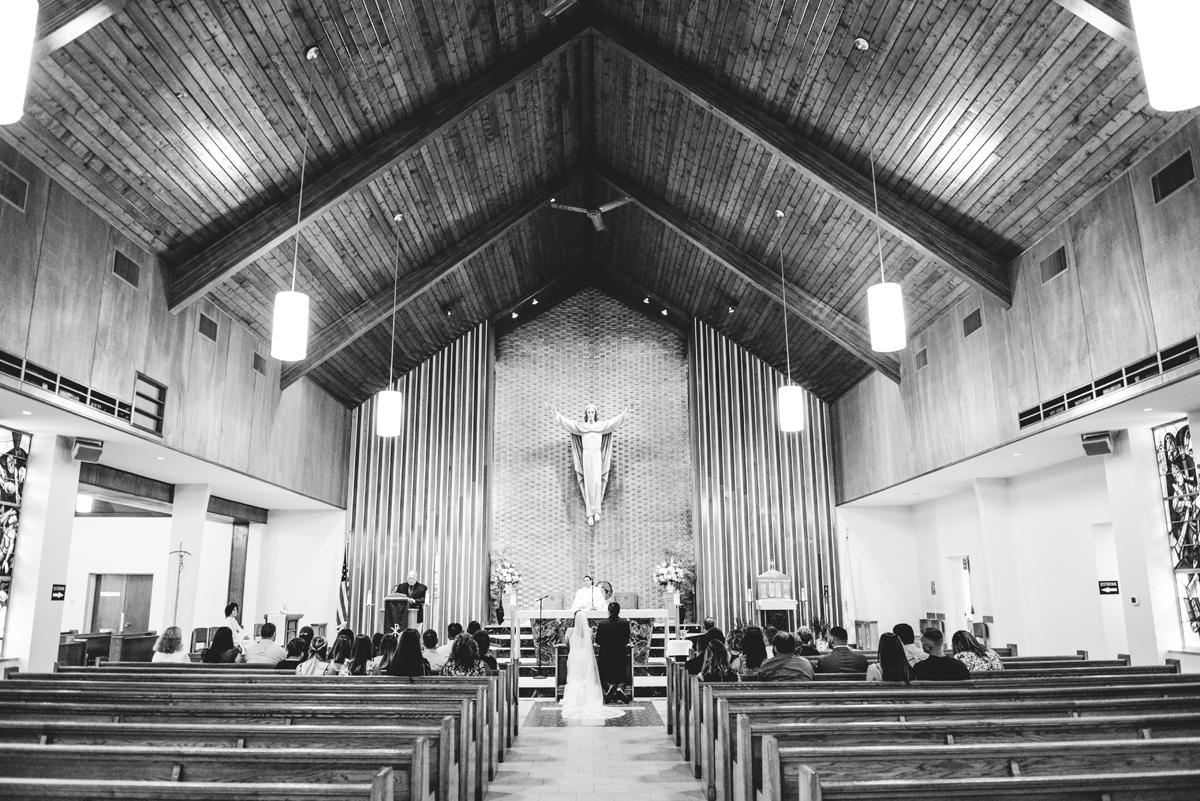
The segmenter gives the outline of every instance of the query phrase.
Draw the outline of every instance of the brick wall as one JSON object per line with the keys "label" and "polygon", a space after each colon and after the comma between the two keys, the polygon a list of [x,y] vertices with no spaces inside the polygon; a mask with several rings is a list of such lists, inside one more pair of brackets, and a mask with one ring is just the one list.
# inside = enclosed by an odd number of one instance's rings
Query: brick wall
{"label": "brick wall", "polygon": [[[520,570],[519,604],[523,605],[548,592],[575,590],[586,573],[611,582],[617,592],[638,592],[642,607],[662,606],[663,597],[650,575],[666,549],[681,540],[691,542],[692,471],[688,427],[688,367],[686,338],[650,321],[597,290],[586,289],[497,342],[493,474],[493,542]],[[599,523],[589,528],[571,460],[569,437],[544,406],[552,402],[565,416],[580,420],[588,403],[595,404],[604,420],[629,407],[631,419],[614,434],[612,469]]]}

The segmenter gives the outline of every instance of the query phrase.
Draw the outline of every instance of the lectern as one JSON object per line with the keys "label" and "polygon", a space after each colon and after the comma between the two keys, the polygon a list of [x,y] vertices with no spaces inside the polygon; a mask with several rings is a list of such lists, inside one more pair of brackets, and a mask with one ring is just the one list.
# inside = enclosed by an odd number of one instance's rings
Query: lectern
{"label": "lectern", "polygon": [[285,647],[289,641],[297,636],[299,627],[299,621],[303,618],[303,613],[295,613],[282,612],[264,614],[264,621],[274,624],[276,628],[276,641]]}
{"label": "lectern", "polygon": [[414,608],[410,603],[410,596],[400,593],[393,593],[384,597],[384,632],[389,633],[396,627],[402,629],[409,628],[418,629],[419,608]]}

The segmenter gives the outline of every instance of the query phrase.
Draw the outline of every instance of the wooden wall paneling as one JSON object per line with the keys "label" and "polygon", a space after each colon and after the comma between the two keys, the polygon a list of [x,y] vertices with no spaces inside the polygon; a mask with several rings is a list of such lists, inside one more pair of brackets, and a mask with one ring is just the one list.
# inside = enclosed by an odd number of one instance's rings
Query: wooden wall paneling
{"label": "wooden wall paneling", "polygon": [[[1032,351],[1033,337],[1029,316],[1029,293],[1024,284],[1013,277],[1014,294],[1012,307],[1006,309],[1000,304],[985,300],[982,308],[983,330],[989,347],[996,412],[997,433],[1001,441],[1009,441],[1019,435],[1018,416],[1020,412],[1041,402],[1043,398],[1039,387],[1036,366]],[[1020,260],[1010,265],[1010,271],[1017,272]]]}
{"label": "wooden wall paneling", "polygon": [[[90,383],[92,387],[132,403],[135,372],[143,367],[150,321],[152,300],[148,273],[154,269],[155,259],[122,234],[113,231],[103,265],[103,282],[95,350]],[[139,284],[136,288],[113,273],[114,256],[118,250],[137,264],[140,269]]]}
{"label": "wooden wall paneling", "polygon": [[1069,221],[1093,375],[1098,378],[1157,350],[1154,322],[1129,176],[1125,174],[1073,216]]}
{"label": "wooden wall paneling", "polygon": [[[1093,377],[1088,356],[1088,341],[1075,257],[1070,238],[1068,225],[1064,222],[1020,257],[1017,279],[1028,294],[1029,315],[1033,337],[1033,352],[1040,390],[1048,397],[1068,391],[1090,381]],[[1062,246],[1066,250],[1067,268],[1043,285],[1039,263]]]}
{"label": "wooden wall paneling", "polygon": [[221,320],[229,323],[229,341],[223,381],[224,393],[222,404],[222,416],[221,435],[218,445],[217,460],[239,471],[247,471],[249,466],[249,450],[253,426],[257,382],[262,378],[252,367],[254,351],[263,346],[256,336],[244,327],[225,317]]}
{"label": "wooden wall paneling", "polygon": [[[833,470],[836,476],[836,496],[839,503],[859,497],[879,488],[889,486],[902,480],[913,472],[914,442],[901,395],[901,387],[908,387],[907,382],[898,385],[873,372],[844,394],[831,409],[831,423],[834,434]],[[906,367],[904,381],[908,382]]]}
{"label": "wooden wall paneling", "polygon": [[[946,398],[958,408],[949,410],[956,420],[961,421],[961,446],[955,458],[960,458],[989,449],[999,441],[999,431],[989,343],[986,330],[987,322],[982,320],[983,294],[972,287],[945,317],[950,321],[948,335],[953,342],[953,384],[947,388]],[[983,326],[964,338],[963,319],[978,308]]]}
{"label": "wooden wall paneling", "polygon": [[195,309],[177,315],[169,313],[167,306],[167,288],[169,284],[169,273],[165,265],[155,261],[144,274],[147,295],[152,301],[149,311],[148,329],[151,333],[146,340],[146,350],[140,361],[147,377],[167,386],[167,394],[163,438],[165,444],[172,448],[183,449],[187,423],[184,410],[189,388],[189,373],[196,316]]}
{"label": "wooden wall paneling", "polygon": [[86,383],[90,380],[102,288],[104,259],[107,253],[111,229],[102,219],[60,185],[51,185],[31,318],[26,358],[76,381]]}
{"label": "wooden wall paneling", "polygon": [[[220,445],[223,416],[224,382],[232,325],[231,319],[208,301],[196,304],[195,311],[188,314],[192,328],[188,366],[187,393],[184,400],[183,433],[183,447],[188,452],[206,459],[217,460]],[[219,325],[215,342],[199,332],[200,313],[214,319]]]}
{"label": "wooden wall paneling", "polygon": [[[927,407],[933,395],[931,387],[935,382],[933,375],[949,356],[941,348],[932,326],[910,337],[907,348],[901,352],[903,370],[901,399],[903,414],[909,422],[909,432],[911,439],[910,466],[913,472],[917,474],[925,471],[932,462],[933,439],[935,435],[931,428],[932,413]],[[927,349],[928,365],[919,371],[915,370],[914,357],[922,349]]]}
{"label": "wooden wall paneling", "polygon": [[304,417],[292,421],[292,433],[300,454],[291,465],[295,470],[286,484],[340,507],[345,507],[347,490],[350,413],[343,405],[311,381],[306,381]]}
{"label": "wooden wall paneling", "polygon": [[281,398],[281,392],[279,384],[282,362],[269,357],[269,345],[265,345],[263,353],[267,358],[267,372],[265,376],[257,376],[255,384],[249,441],[248,471],[253,475],[266,475],[273,458],[272,446],[274,433],[274,423],[278,414]]}
{"label": "wooden wall paneling", "polygon": [[1155,205],[1150,177],[1190,149],[1195,170],[1200,174],[1200,121],[1194,120],[1153,153],[1136,165],[1129,174],[1139,230],[1150,299],[1159,349],[1200,332],[1200,268],[1200,225],[1200,180],[1194,180]]}
{"label": "wooden wall paneling", "polygon": [[0,161],[29,182],[24,213],[6,202],[0,202],[0,240],[4,248],[4,289],[0,294],[0,320],[4,321],[0,328],[0,348],[21,357],[25,354],[29,331],[45,221],[51,183],[47,175],[18,153],[6,142],[0,141]]}

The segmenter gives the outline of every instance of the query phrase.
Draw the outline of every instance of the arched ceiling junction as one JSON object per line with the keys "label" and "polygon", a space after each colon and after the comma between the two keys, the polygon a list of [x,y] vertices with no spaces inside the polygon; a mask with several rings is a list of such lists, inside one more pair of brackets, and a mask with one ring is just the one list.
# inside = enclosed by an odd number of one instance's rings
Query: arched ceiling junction
{"label": "arched ceiling junction", "polygon": [[[873,369],[899,381],[898,358],[870,351],[866,331],[866,290],[879,277],[878,242],[888,277],[903,284],[911,333],[969,293],[1006,305],[1011,295],[1007,262],[1193,116],[1152,111],[1120,1],[771,0],[740,2],[578,0],[554,18],[540,13],[550,0],[46,0],[25,118],[0,135],[164,261],[172,272],[171,305],[180,309],[205,296],[266,338],[273,295],[290,284],[294,235],[300,234],[298,287],[312,297],[310,356],[284,369],[285,384],[305,375],[351,406],[387,383],[393,269],[398,276],[397,369],[409,369],[485,318],[507,328],[586,285],[595,285],[679,327],[698,316],[781,370],[785,368],[780,268],[786,275],[792,375],[825,400],[834,400]],[[586,216],[549,209],[549,200],[591,208],[626,195],[634,201],[604,215],[608,230],[598,233]],[[870,178],[872,157],[878,177],[881,235],[877,243]],[[297,211],[306,118],[310,122],[303,210]],[[307,63],[303,52],[315,44],[322,57]]]}

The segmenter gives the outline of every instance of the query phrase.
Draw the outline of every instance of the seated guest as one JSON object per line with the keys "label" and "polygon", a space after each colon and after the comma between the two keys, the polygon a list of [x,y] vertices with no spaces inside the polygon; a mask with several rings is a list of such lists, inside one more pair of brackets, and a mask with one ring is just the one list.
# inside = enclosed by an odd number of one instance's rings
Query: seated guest
{"label": "seated guest", "polygon": [[814,676],[813,667],[807,659],[795,653],[796,645],[795,637],[787,632],[781,632],[775,635],[773,644],[776,655],[764,661],[758,671],[747,676],[748,681],[812,681]]}
{"label": "seated guest", "polygon": [[372,639],[364,635],[358,635],[355,639],[350,658],[344,663],[338,676],[363,676],[367,675],[373,655]]}
{"label": "seated guest", "polygon": [[288,670],[294,672],[299,668],[301,664],[307,660],[309,648],[308,644],[300,637],[296,637],[289,641],[286,653],[286,658],[277,663],[274,667],[279,670]]}
{"label": "seated guest", "polygon": [[820,658],[816,668],[817,672],[826,673],[861,673],[866,671],[868,666],[868,659],[861,654],[851,650],[848,645],[848,635],[845,629],[835,625],[829,629],[829,639],[831,646],[831,652]]}
{"label": "seated guest", "polygon": [[[386,668],[386,674],[391,676],[412,677],[419,677],[432,674],[430,665],[422,653],[422,635],[418,633],[416,629],[404,629],[399,636],[395,655],[388,664]],[[436,633],[427,630],[426,634],[433,633],[436,640]]]}
{"label": "seated guest", "polygon": [[380,648],[380,653],[378,657],[372,661],[371,669],[368,671],[370,675],[387,675],[387,670],[388,666],[395,657],[398,646],[399,636],[395,633],[389,633],[383,637]]}
{"label": "seated guest", "polygon": [[807,626],[800,626],[797,632],[797,637],[799,642],[798,653],[803,656],[808,657],[820,657],[820,652],[815,646],[814,636],[811,629]]}
{"label": "seated guest", "polygon": [[486,630],[479,629],[472,635],[477,645],[480,660],[487,665],[490,671],[494,674],[498,674],[499,670],[497,661],[490,653],[491,644],[490,639],[490,635]]}
{"label": "seated guest", "polygon": [[353,639],[339,635],[334,641],[326,668],[322,675],[335,676],[341,675],[342,670],[352,656],[354,643]]}
{"label": "seated guest", "polygon": [[176,626],[172,626],[165,629],[163,633],[156,641],[151,662],[158,663],[164,662],[173,663],[190,663],[189,653],[182,646],[182,630]]}
{"label": "seated guest", "polygon": [[217,629],[208,648],[202,653],[201,662],[210,664],[221,663],[234,663],[237,659],[240,652],[234,642],[232,630],[227,625]]}
{"label": "seated guest", "polygon": [[431,676],[439,674],[446,661],[447,656],[443,654],[438,647],[439,639],[437,633],[433,629],[428,629],[421,635],[424,652],[424,656],[430,667]]}
{"label": "seated guest", "polygon": [[997,653],[981,644],[971,633],[964,630],[959,630],[952,636],[952,645],[954,658],[964,663],[970,671],[995,671],[1004,669],[1003,663]]}
{"label": "seated guest", "polygon": [[767,626],[764,632],[764,638],[766,643],[767,643],[768,657],[769,658],[775,655],[773,648],[774,639],[779,632],[774,626]]}
{"label": "seated guest", "polygon": [[908,623],[899,623],[893,627],[892,632],[898,636],[903,644],[905,652],[907,656],[910,667],[914,666],[917,662],[925,660],[929,657],[924,651],[921,646],[915,643],[915,636],[913,628]]}
{"label": "seated guest", "polygon": [[472,636],[460,632],[452,643],[449,656],[441,671],[441,675],[448,676],[488,676],[492,674],[486,664],[479,660],[478,646]]}
{"label": "seated guest", "polygon": [[928,658],[916,664],[912,669],[913,679],[925,681],[945,681],[966,680],[970,678],[969,670],[963,662],[944,655],[944,637],[941,631],[932,627],[922,632],[921,645]]}
{"label": "seated guest", "polygon": [[762,629],[756,626],[748,626],[743,632],[741,654],[731,663],[731,667],[742,676],[752,671],[758,670],[767,658],[767,651]]}
{"label": "seated guest", "polygon": [[296,668],[296,674],[304,676],[324,676],[329,664],[328,657],[328,643],[323,637],[315,637],[309,650],[308,658]]}
{"label": "seated guest", "polygon": [[878,647],[878,662],[869,666],[866,675],[866,680],[870,682],[878,681],[911,683],[912,677],[911,668],[901,640],[895,633],[886,632],[881,635]]}
{"label": "seated guest", "polygon": [[478,621],[472,620],[467,625],[466,633],[473,635],[482,629],[481,625]]}
{"label": "seated guest", "polygon": [[700,681],[713,682],[735,682],[739,680],[738,674],[730,665],[726,648],[724,643],[714,639],[708,645],[705,652],[703,666],[699,675]]}
{"label": "seated guest", "polygon": [[307,625],[300,628],[296,636],[303,640],[311,648],[315,633],[313,628]]}
{"label": "seated guest", "polygon": [[715,641],[726,643],[725,633],[716,625],[714,620],[710,617],[705,619],[704,623],[705,631],[696,639],[694,647],[696,652],[695,656],[685,662],[687,672],[691,675],[698,675],[703,667],[703,663],[708,644]]}
{"label": "seated guest", "polygon": [[269,622],[263,624],[260,630],[260,640],[247,648],[237,661],[249,664],[268,664],[274,666],[287,657],[287,651],[275,642],[276,626]]}
{"label": "seated guest", "polygon": [[454,622],[447,625],[447,642],[438,649],[438,653],[445,657],[448,657],[453,647],[454,642],[459,635],[463,633],[463,629],[460,623]]}
{"label": "seated guest", "polygon": [[371,636],[372,652],[372,658],[375,659],[379,657],[384,635],[383,632],[376,632]]}

